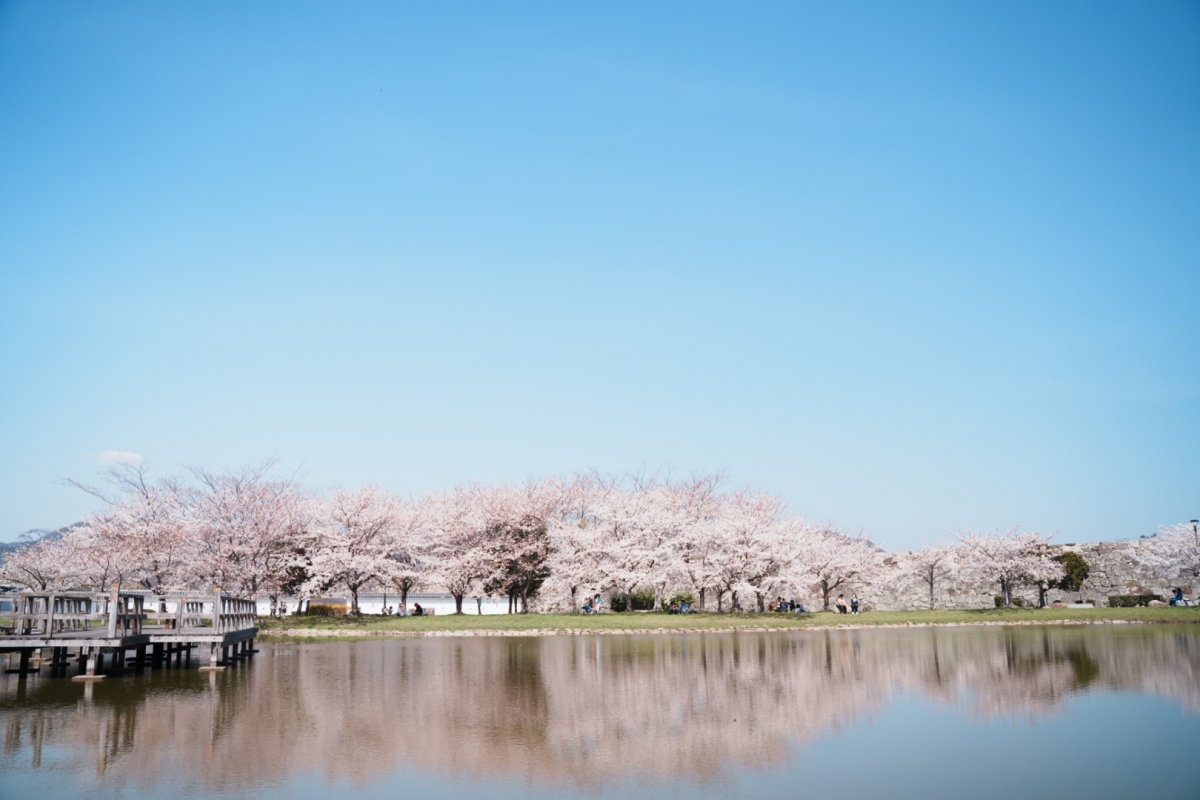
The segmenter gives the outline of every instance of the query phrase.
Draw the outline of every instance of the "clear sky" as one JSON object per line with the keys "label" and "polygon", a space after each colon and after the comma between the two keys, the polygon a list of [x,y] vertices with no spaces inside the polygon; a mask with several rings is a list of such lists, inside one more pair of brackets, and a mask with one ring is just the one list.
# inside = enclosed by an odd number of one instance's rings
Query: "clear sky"
{"label": "clear sky", "polygon": [[236,467],[275,455],[314,489],[371,482],[405,493],[589,469],[726,470],[729,482],[782,493],[792,510],[902,549],[958,530],[1019,524],[1070,541],[1133,537],[1200,514],[1200,6],[1193,2],[1088,3],[456,3],[0,3],[0,539],[73,522],[95,505],[59,479],[90,477],[118,452],[139,453],[161,475],[192,465]]}

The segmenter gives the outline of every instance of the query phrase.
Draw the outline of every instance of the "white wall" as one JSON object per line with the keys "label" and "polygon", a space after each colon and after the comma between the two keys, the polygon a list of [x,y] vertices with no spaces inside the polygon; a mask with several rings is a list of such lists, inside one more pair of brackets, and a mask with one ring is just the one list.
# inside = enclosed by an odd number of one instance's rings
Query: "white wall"
{"label": "white wall", "polygon": [[[415,601],[419,602],[424,609],[432,609],[436,615],[446,615],[455,613],[454,597],[448,595],[409,592],[408,605],[410,614]],[[359,594],[359,608],[364,615],[378,615],[382,613],[385,597],[382,593]],[[491,598],[484,597],[482,605],[483,615],[507,614],[508,602],[507,597]],[[473,615],[479,613],[474,595],[464,598],[463,607],[464,614]],[[263,616],[270,615],[270,600],[261,597],[258,601],[258,613]],[[286,613],[294,613],[297,603],[297,598],[286,598],[282,603],[286,605]],[[399,606],[399,594],[388,593],[386,597],[386,604],[395,608]],[[349,597],[335,601],[344,603],[348,608],[350,602]],[[334,598],[326,598],[332,602]]]}

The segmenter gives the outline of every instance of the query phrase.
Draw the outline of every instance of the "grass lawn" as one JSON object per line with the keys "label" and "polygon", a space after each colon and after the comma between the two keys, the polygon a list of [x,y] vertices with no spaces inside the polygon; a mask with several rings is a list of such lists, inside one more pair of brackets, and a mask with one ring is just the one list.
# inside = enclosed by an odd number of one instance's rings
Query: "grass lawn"
{"label": "grass lawn", "polygon": [[260,617],[259,624],[264,634],[354,636],[419,634],[425,632],[510,631],[641,631],[811,628],[845,625],[861,626],[963,624],[1027,624],[1065,622],[1096,623],[1117,622],[1200,623],[1200,608],[1012,609],[874,612],[851,615],[828,613],[790,614],[726,614],[704,613],[681,615],[646,613],[483,615],[468,614],[425,617],[289,617],[279,621]]}

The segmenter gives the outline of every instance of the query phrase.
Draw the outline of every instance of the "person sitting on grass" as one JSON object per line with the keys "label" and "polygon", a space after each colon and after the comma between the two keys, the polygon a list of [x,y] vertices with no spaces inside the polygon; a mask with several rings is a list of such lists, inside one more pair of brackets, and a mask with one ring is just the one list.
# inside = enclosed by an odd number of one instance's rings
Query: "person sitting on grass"
{"label": "person sitting on grass", "polygon": [[420,604],[414,601],[413,616],[423,616],[424,610]]}
{"label": "person sitting on grass", "polygon": [[681,602],[679,606],[679,613],[682,614],[692,613],[691,610],[690,604],[686,602]]}
{"label": "person sitting on grass", "polygon": [[586,614],[590,614],[594,613],[594,609],[592,603],[592,599],[588,598],[585,602],[581,609],[582,613]]}
{"label": "person sitting on grass", "polygon": [[680,607],[678,602],[672,602],[668,609],[668,614],[680,614]]}
{"label": "person sitting on grass", "polygon": [[843,614],[847,613],[847,605],[843,594],[839,594],[835,601],[835,606],[837,613]]}
{"label": "person sitting on grass", "polygon": [[1182,604],[1184,600],[1182,589],[1178,587],[1174,589],[1174,592],[1168,604],[1173,607],[1179,604]]}
{"label": "person sitting on grass", "polygon": [[859,614],[859,600],[855,592],[852,596],[850,603],[851,609],[852,614]]}
{"label": "person sitting on grass", "polygon": [[592,603],[594,613],[601,613],[603,605],[601,595],[598,593],[593,596]]}

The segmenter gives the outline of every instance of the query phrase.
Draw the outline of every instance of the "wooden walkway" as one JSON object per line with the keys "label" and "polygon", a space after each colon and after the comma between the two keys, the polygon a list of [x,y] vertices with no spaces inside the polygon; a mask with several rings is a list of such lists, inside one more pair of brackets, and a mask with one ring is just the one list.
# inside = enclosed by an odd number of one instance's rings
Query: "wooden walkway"
{"label": "wooden walkway", "polygon": [[0,599],[11,603],[12,612],[0,612],[0,621],[9,620],[9,624],[0,628],[0,654],[20,653],[20,666],[6,671],[23,675],[39,671],[43,665],[42,650],[51,649],[50,675],[66,676],[72,659],[78,659],[80,671],[73,680],[97,680],[108,674],[123,674],[128,667],[139,673],[148,668],[190,666],[194,648],[208,658],[201,670],[220,670],[253,656],[256,633],[256,601],[227,596],[219,590],[211,594],[150,595],[122,592],[115,588],[109,593],[49,592],[0,595]]}

